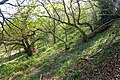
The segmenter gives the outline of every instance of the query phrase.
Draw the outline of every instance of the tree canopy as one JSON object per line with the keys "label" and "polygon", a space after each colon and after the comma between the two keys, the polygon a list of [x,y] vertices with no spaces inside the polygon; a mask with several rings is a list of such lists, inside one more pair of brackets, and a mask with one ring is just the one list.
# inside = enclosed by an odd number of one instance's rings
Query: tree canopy
{"label": "tree canopy", "polygon": [[[16,7],[16,11],[18,11],[12,15],[14,16],[5,17],[4,13],[2,11],[0,12],[2,19],[0,22],[1,24],[1,37],[2,35],[1,41],[1,45],[2,43],[7,46],[12,45],[19,45],[23,47],[26,53],[28,53],[28,55],[32,55],[32,50],[33,50],[35,46],[33,45],[38,41],[39,41],[44,37],[45,40],[46,38],[46,41],[50,41],[50,39],[54,40],[50,42],[54,42],[52,43],[56,44],[58,40],[59,41],[63,42],[65,46],[65,49],[67,49],[69,45],[70,41],[67,40],[67,32],[69,32],[69,28],[73,28],[79,31],[79,34],[84,42],[88,41],[88,39],[105,30],[109,27],[110,27],[112,22],[116,19],[119,18],[119,8],[120,10],[119,4],[119,0],[105,0],[107,1],[101,0],[76,0],[67,0],[69,1],[63,0],[58,1],[54,0],[48,0],[44,1],[40,0],[35,0],[37,1],[32,0],[26,1],[28,0],[19,1],[21,0],[16,1],[16,4],[14,5],[11,3],[5,3],[9,0],[2,0],[0,3],[2,5],[8,4],[14,7]],[[53,36],[52,37],[52,38],[49,37]]]}

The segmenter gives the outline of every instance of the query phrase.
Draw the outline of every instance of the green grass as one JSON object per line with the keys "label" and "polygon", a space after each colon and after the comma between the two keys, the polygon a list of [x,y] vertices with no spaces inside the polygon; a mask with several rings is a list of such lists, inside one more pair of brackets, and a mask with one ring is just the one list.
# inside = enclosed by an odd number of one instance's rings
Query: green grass
{"label": "green grass", "polygon": [[[78,35],[78,32],[71,31],[68,39],[70,40],[70,47],[71,47],[69,51],[64,51],[63,48],[63,44],[62,42],[58,42],[57,45],[50,45],[37,48],[39,49],[39,53],[38,53],[31,57],[27,57],[27,55],[22,55],[18,57],[15,58],[15,60],[6,64],[1,65],[0,68],[0,80],[7,80],[11,79],[22,80],[40,80],[40,78],[47,78],[48,80],[52,78],[57,77],[61,80],[63,79],[67,80],[75,79],[82,80],[80,79],[85,80],[85,78],[90,77],[91,80],[96,80],[97,77],[101,77],[103,76],[100,71],[99,73],[98,70],[94,75],[93,71],[93,67],[94,69],[95,65],[101,65],[104,60],[107,64],[106,58],[108,61],[113,60],[114,62],[114,59],[112,59],[112,56],[118,53],[118,50],[120,50],[120,48],[119,46],[116,50],[111,48],[110,46],[112,45],[115,46],[116,46],[116,41],[119,41],[119,38],[116,38],[116,40],[114,40],[112,44],[108,45],[111,40],[112,40],[113,36],[116,31],[116,27],[115,29],[109,29],[108,31],[101,33],[97,34],[94,38],[90,39],[88,42],[84,43],[82,43],[78,40],[80,35]],[[102,49],[102,50],[100,53],[100,54],[95,55],[92,59],[88,59],[88,61],[87,62],[81,59],[82,58],[86,58],[86,56],[90,56],[95,54],[100,49]],[[101,44],[106,45],[108,46],[104,48],[103,49],[101,48],[104,46],[100,46]],[[117,29],[118,31],[118,28]],[[119,35],[119,32],[118,33]],[[84,68],[85,67],[87,68]]]}

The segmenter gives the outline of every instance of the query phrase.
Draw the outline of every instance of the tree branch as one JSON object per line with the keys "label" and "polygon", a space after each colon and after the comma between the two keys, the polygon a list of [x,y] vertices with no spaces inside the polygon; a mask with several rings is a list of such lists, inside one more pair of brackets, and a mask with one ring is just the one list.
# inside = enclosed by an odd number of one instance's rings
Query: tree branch
{"label": "tree branch", "polygon": [[2,0],[0,3],[0,5],[4,4],[9,0]]}
{"label": "tree branch", "polygon": [[66,9],[65,2],[66,1],[62,0],[63,1],[64,11],[68,20],[68,23],[70,23],[70,19]]}

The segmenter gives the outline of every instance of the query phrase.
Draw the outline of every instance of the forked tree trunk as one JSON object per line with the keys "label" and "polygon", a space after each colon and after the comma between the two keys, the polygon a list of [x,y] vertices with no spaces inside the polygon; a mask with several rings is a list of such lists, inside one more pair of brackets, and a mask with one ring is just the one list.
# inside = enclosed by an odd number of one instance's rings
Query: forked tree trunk
{"label": "forked tree trunk", "polygon": [[32,49],[29,47],[25,47],[24,49],[26,54],[29,56],[32,56]]}
{"label": "forked tree trunk", "polygon": [[24,49],[25,53],[29,56],[32,56],[33,54],[32,52],[32,48],[28,41],[28,39],[24,39],[23,42]]}

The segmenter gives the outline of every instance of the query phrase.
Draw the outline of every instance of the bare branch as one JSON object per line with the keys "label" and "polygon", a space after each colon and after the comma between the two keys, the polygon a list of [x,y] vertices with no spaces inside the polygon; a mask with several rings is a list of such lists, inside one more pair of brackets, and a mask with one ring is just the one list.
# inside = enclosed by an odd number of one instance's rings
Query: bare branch
{"label": "bare branch", "polygon": [[5,30],[4,26],[5,18],[2,12],[1,13],[1,9],[0,8],[0,13],[3,19],[3,22],[0,21],[0,23],[2,26],[3,31],[5,31],[8,36],[10,36],[8,32]]}
{"label": "bare branch", "polygon": [[70,2],[70,6],[72,13],[72,15],[74,22],[75,25],[76,23],[75,15],[73,10],[72,3],[73,0],[71,0]]}
{"label": "bare branch", "polygon": [[0,3],[0,5],[4,4],[9,0],[2,0]]}
{"label": "bare branch", "polygon": [[42,2],[40,2],[44,8],[47,12],[47,13],[51,18],[51,15],[48,10]]}
{"label": "bare branch", "polygon": [[48,0],[56,14],[57,14],[59,20],[60,20],[60,16],[57,11],[54,7],[52,3],[51,4],[50,0]]}
{"label": "bare branch", "polygon": [[78,10],[78,17],[77,22],[79,25],[80,15],[81,11],[80,7],[79,0],[77,0]]}
{"label": "bare branch", "polygon": [[68,13],[67,12],[66,5],[64,0],[61,1],[63,1],[64,11],[68,20],[68,23],[70,23],[70,19]]}

